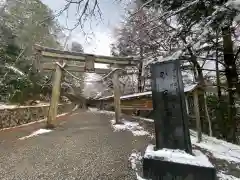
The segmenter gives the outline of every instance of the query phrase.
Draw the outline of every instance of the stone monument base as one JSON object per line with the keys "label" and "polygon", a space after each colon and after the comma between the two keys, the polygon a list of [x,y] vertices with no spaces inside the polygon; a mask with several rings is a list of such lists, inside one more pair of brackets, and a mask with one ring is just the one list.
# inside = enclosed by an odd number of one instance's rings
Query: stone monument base
{"label": "stone monument base", "polygon": [[143,176],[145,179],[158,180],[216,180],[216,170],[207,159],[207,157],[203,155],[200,151],[197,151],[197,156],[188,154],[179,150],[170,150],[164,149],[157,151],[149,153],[149,148],[147,148],[145,155],[143,159]]}

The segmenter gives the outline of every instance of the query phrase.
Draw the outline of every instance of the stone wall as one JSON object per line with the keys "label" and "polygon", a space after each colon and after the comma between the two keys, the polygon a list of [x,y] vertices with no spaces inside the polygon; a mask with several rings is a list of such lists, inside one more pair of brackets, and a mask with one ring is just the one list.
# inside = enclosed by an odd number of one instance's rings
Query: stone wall
{"label": "stone wall", "polygon": [[[9,107],[8,109],[8,107],[0,109],[0,129],[5,128],[12,127],[28,123],[40,120],[46,118],[48,113],[49,107],[49,105],[39,105],[37,106],[29,106]],[[71,111],[71,110],[73,107],[73,105],[71,104],[63,104],[58,106],[58,114],[60,114]]]}

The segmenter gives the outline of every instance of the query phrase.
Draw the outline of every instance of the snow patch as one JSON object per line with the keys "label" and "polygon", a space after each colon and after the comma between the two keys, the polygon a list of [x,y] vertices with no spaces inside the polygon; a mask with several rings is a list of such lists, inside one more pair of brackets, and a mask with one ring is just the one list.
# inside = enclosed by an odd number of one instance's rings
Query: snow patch
{"label": "snow patch", "polygon": [[79,107],[79,104],[77,104],[72,110],[72,111],[76,111]]}
{"label": "snow patch", "polygon": [[159,62],[168,61],[175,60],[179,59],[179,58],[182,54],[183,53],[182,50],[179,50],[174,52],[170,55],[165,57],[161,57],[155,58],[152,60],[148,61],[146,65],[153,64]]}
{"label": "snow patch", "polygon": [[116,113],[112,111],[99,110],[98,112],[100,113],[113,115]]}
{"label": "snow patch", "polygon": [[148,180],[143,178],[137,173],[136,174],[137,180]]}
{"label": "snow patch", "polygon": [[220,180],[238,180],[240,179],[231,175],[227,175],[222,172],[218,172],[217,175],[219,179]]}
{"label": "snow patch", "polygon": [[[138,152],[135,150],[134,149],[128,160],[130,161],[132,169],[136,172],[136,174],[137,180],[148,180],[143,178],[139,174],[140,171],[139,171],[142,166],[142,161],[143,157],[142,157],[140,152]],[[233,177],[235,176],[224,174],[226,173],[221,171],[217,173],[219,180],[239,180],[239,178]],[[201,157],[201,159],[205,159],[203,160],[205,161],[201,163],[205,163],[206,160],[208,165],[209,163],[209,162],[206,156],[205,156],[199,151],[194,151],[194,154]],[[151,150],[152,152],[153,145],[149,145],[151,146]],[[176,158],[173,156],[171,156],[171,158]],[[186,153],[184,151],[184,157]],[[179,150],[176,151],[179,153]],[[187,153],[187,157],[189,156]],[[203,157],[200,156],[204,156],[204,158]],[[180,152],[182,153],[181,150]],[[198,154],[199,153],[201,154]],[[211,166],[212,168],[212,165]]]}
{"label": "snow patch", "polygon": [[94,112],[98,111],[98,109],[96,108],[88,108],[89,111]]}
{"label": "snow patch", "polygon": [[0,104],[0,109],[13,109],[18,107],[20,106],[14,105],[8,105]]}
{"label": "snow patch", "polygon": [[25,106],[13,105],[4,104],[0,104],[0,110],[5,109],[20,109],[32,107],[42,107],[49,106],[49,104],[47,103],[40,103],[36,105]]}
{"label": "snow patch", "polygon": [[184,151],[181,150],[169,149],[164,148],[160,150],[155,151],[154,148],[156,146],[152,145],[149,145],[146,150],[144,157],[147,158],[157,158],[162,159],[166,161],[180,163],[184,164],[188,164],[196,166],[207,167],[213,167],[213,166],[209,161],[207,157],[199,151],[197,150],[193,150],[193,153],[195,156],[189,154]]}
{"label": "snow patch", "polygon": [[184,88],[184,92],[190,92],[194,90],[197,86],[197,84],[191,84],[193,85],[189,85],[185,87]]}
{"label": "snow patch", "polygon": [[19,69],[13,66],[6,64],[8,65],[5,65],[6,68],[11,70],[17,74],[21,76],[25,76],[25,73],[23,72]]}
{"label": "snow patch", "polygon": [[1,8],[4,4],[5,6],[6,1],[7,0],[0,0],[0,6]]}
{"label": "snow patch", "polygon": [[142,130],[135,130],[137,131],[132,131],[133,135],[136,136],[142,136],[149,135],[149,132]]}
{"label": "snow patch", "polygon": [[53,130],[47,129],[40,129],[27,136],[25,136],[18,139],[21,140],[27,139],[32,137],[37,136],[41,134],[48,133],[52,131]]}
{"label": "snow patch", "polygon": [[228,6],[230,6],[238,10],[239,10],[240,4],[240,0],[230,0],[225,4]]}
{"label": "snow patch", "polygon": [[232,144],[222,140],[220,140],[216,138],[207,136],[208,135],[203,135],[203,141],[199,143],[197,143],[197,136],[195,131],[190,130],[191,136],[191,140],[192,144],[193,144],[208,151],[216,158],[228,161],[229,162],[235,162],[240,163],[240,146]]}
{"label": "snow patch", "polygon": [[[202,138],[203,138],[202,142],[198,143],[197,140],[197,135],[195,131],[191,130],[190,131],[192,144],[206,150],[212,154],[215,158],[225,160],[229,162],[233,162],[240,163],[240,146],[230,143],[227,142],[223,140],[218,139],[213,137],[209,137],[209,136],[203,134]],[[152,119],[142,118],[138,117],[134,117],[134,118],[138,118],[141,120],[149,122],[154,122],[154,120]],[[154,137],[155,136],[151,137],[154,138]]]}
{"label": "snow patch", "polygon": [[123,120],[120,122],[123,124],[115,124],[115,120],[111,120],[112,127],[113,127],[115,132],[127,130],[132,132],[134,136],[141,136],[150,135],[150,133],[144,130],[145,129],[138,124],[140,123],[135,122],[131,122]]}
{"label": "snow patch", "polygon": [[130,156],[128,160],[131,162],[131,166],[133,170],[138,170],[139,166],[140,165],[141,165],[142,158],[141,153],[142,152],[138,152],[135,150],[133,150],[133,152]]}
{"label": "snow patch", "polygon": [[142,158],[141,152],[139,152],[135,150],[133,150],[133,151],[128,160],[129,160],[131,164],[131,168],[135,171],[137,179],[138,180],[147,180],[143,178],[142,178],[139,173],[143,174],[141,172],[142,166],[142,162],[143,156]]}

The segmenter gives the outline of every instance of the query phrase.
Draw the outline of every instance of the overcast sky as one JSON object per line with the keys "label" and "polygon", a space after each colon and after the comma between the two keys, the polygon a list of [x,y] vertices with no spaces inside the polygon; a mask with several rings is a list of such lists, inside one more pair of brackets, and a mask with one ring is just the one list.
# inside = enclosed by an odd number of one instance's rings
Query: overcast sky
{"label": "overcast sky", "polygon": [[[100,0],[100,6],[102,14],[102,21],[99,19],[91,19],[91,24],[89,20],[85,25],[84,31],[88,35],[83,36],[83,31],[79,28],[74,31],[71,36],[71,41],[77,41],[82,44],[86,53],[93,53],[101,55],[110,55],[110,48],[109,46],[113,40],[112,32],[114,27],[118,26],[121,21],[122,17],[124,14],[127,0],[123,3],[122,1],[121,3],[111,0]],[[69,28],[73,27],[76,21],[76,17],[75,13],[77,8],[73,5],[70,9],[68,18],[66,17],[66,13],[62,14],[58,19],[61,25],[66,26],[66,22]],[[42,0],[42,2],[49,6],[54,12],[59,12],[59,10],[63,8],[66,3],[65,0]]]}

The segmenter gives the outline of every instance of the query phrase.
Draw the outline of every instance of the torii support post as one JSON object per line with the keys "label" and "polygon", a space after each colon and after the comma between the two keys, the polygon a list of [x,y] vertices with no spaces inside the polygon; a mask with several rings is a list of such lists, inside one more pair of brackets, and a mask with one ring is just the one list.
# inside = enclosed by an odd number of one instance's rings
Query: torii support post
{"label": "torii support post", "polygon": [[[112,78],[113,83],[114,93],[114,102],[115,116],[116,124],[120,123],[121,107],[121,102],[120,98],[121,94],[120,89],[119,72],[120,71],[116,70],[113,75],[113,80]],[[114,67],[117,68],[116,64]]]}
{"label": "torii support post", "polygon": [[56,68],[54,78],[53,84],[52,91],[51,101],[48,114],[46,128],[50,128],[48,129],[54,128],[54,122],[56,119],[58,107],[59,100],[60,94],[61,81],[62,75],[62,70],[59,63],[58,65],[57,63]]}

